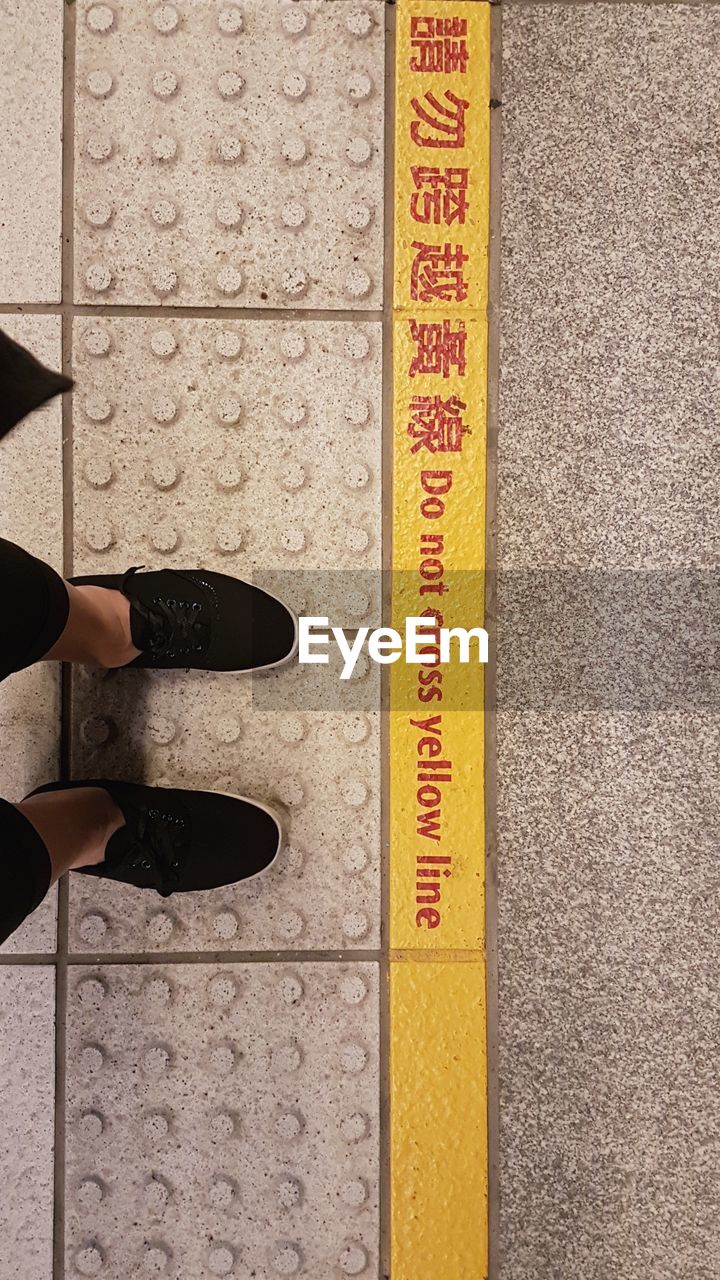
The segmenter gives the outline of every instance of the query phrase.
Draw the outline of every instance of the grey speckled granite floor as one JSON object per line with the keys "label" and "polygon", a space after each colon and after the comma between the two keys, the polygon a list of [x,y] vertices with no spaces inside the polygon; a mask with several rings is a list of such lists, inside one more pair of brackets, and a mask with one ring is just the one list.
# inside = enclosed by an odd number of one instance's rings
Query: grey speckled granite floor
{"label": "grey speckled granite floor", "polygon": [[[501,575],[499,586],[498,764],[500,1175],[499,1280],[714,1280],[720,1272],[720,787],[720,713],[716,701],[660,711],[651,699],[636,708],[546,699],[524,708],[515,695],[532,674],[511,669],[533,652],[504,622],[517,617],[516,587]],[[582,594],[586,570],[717,570],[720,565],[719,351],[720,171],[716,110],[720,85],[720,6],[604,5],[509,7],[503,21],[502,319],[498,475],[498,561],[501,569],[573,568]],[[717,620],[691,634],[697,661],[717,662]],[[563,636],[552,653],[556,665],[572,650]]]}

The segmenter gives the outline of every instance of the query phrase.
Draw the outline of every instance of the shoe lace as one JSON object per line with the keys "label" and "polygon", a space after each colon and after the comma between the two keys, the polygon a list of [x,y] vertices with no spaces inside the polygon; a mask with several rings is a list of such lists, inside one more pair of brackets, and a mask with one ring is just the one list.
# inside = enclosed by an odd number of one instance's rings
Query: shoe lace
{"label": "shoe lace", "polygon": [[187,821],[180,815],[164,811],[156,806],[143,805],[139,809],[134,826],[136,852],[129,865],[149,870],[155,867],[159,872],[163,887],[169,892],[179,880],[182,862],[182,850],[188,839]]}
{"label": "shoe lace", "polygon": [[[209,624],[204,615],[204,607],[201,601],[180,600],[170,597],[155,596],[149,608],[134,600],[135,606],[151,616],[155,625],[151,628],[150,652],[155,657],[173,658],[205,651],[209,638]],[[127,580],[138,568],[131,568],[123,578],[123,588]]]}

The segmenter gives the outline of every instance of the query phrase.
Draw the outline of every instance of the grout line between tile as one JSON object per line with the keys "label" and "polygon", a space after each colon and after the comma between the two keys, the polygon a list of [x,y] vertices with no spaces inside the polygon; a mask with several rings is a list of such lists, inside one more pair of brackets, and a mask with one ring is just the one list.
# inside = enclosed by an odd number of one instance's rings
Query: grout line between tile
{"label": "grout line between tile", "polygon": [[290,964],[317,963],[340,964],[369,962],[378,963],[381,959],[381,951],[369,950],[347,952],[331,951],[227,951],[190,952],[124,953],[67,953],[67,966],[127,965],[188,964],[269,964],[286,963]]}
{"label": "grout line between tile", "polygon": [[[491,110],[490,141],[490,227],[489,260],[487,453],[485,623],[490,635],[489,661],[486,671],[485,727],[486,919],[486,1010],[488,1145],[488,1233],[489,1245],[488,1280],[498,1280],[500,1263],[498,1238],[499,1216],[499,1150],[498,1049],[497,900],[497,791],[496,768],[497,755],[496,690],[497,656],[495,581],[497,554],[497,434],[499,400],[500,337],[502,124],[502,107]],[[491,12],[491,100],[502,101],[502,13],[498,7]]]}
{"label": "grout line between tile", "polygon": [[[67,314],[105,318],[129,317],[146,319],[159,318],[180,320],[187,319],[201,319],[218,322],[234,320],[272,320],[290,323],[301,323],[305,321],[336,321],[350,323],[364,323],[383,320],[384,312],[380,310],[284,309],[225,307],[217,308],[125,305],[121,306],[104,304],[101,308],[85,304],[79,305],[73,304],[71,293],[67,300],[60,304],[0,304],[0,314]],[[72,238],[69,245],[64,244],[64,258],[72,259]],[[72,288],[72,277],[68,286]],[[72,272],[72,260],[69,267]]]}

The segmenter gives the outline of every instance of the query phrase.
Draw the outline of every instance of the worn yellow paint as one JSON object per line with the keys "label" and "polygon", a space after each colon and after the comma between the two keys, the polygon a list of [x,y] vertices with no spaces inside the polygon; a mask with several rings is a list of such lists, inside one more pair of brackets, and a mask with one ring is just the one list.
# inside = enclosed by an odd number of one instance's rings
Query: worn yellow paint
{"label": "worn yellow paint", "polygon": [[[487,1270],[487,1179],[484,924],[484,754],[483,667],[453,663],[437,668],[429,657],[422,665],[397,663],[391,668],[390,763],[391,1128],[392,1280],[482,1280]],[[393,624],[401,630],[407,617],[437,609],[445,626],[482,626],[484,593],[487,304],[490,41],[489,6],[480,0],[399,0],[397,16],[394,322],[393,523]],[[467,64],[448,69],[441,39],[446,32],[452,40],[467,39]],[[458,210],[456,193],[435,195],[435,181],[443,192],[452,181],[466,184],[465,208]],[[417,45],[424,36],[440,41],[429,53]],[[429,138],[452,141],[453,146],[421,146]],[[465,25],[465,35],[444,24],[455,19]]]}
{"label": "worn yellow paint", "polygon": [[483,1280],[487,1273],[488,1244],[487,1217],[486,1042],[483,963],[468,964],[397,963],[391,970],[392,1226],[392,1280]]}

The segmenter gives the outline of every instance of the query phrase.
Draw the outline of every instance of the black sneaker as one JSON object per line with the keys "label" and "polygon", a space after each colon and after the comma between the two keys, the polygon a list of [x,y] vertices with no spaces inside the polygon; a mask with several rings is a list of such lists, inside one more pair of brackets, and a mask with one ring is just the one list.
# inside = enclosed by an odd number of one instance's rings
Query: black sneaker
{"label": "black sneaker", "polygon": [[114,880],[157,891],[164,898],[174,893],[206,890],[253,879],[273,865],[281,849],[283,838],[281,822],[272,809],[260,802],[220,792],[166,788],[106,780],[87,780],[45,784],[29,794],[86,787],[104,788],[124,815],[126,823],[108,841],[104,863],[75,869],[75,872]]}
{"label": "black sneaker", "polygon": [[70,389],[74,383],[70,378],[47,369],[28,351],[0,330],[0,439],[19,421],[53,397]]}
{"label": "black sneaker", "polygon": [[290,609],[269,592],[230,576],[206,570],[163,570],[140,573],[132,567],[123,575],[97,575],[70,578],[74,585],[93,585],[121,591],[131,602],[131,631],[133,642],[142,654],[126,666],[133,668],[190,668],[218,671],[260,671],[270,669],[291,661],[298,651],[298,619]]}

